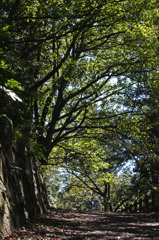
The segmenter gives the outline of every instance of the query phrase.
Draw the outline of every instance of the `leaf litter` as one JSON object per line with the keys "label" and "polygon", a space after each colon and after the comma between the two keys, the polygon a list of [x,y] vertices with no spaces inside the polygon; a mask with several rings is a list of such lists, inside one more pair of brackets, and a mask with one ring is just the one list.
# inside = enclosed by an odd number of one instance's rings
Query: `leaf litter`
{"label": "leaf litter", "polygon": [[159,213],[131,213],[97,212],[86,212],[69,210],[59,209],[49,209],[48,212],[37,220],[36,224],[29,223],[4,237],[3,240],[20,240],[24,239],[31,240],[51,239],[56,240],[99,240],[110,239],[117,240],[115,239],[140,240],[148,240],[152,239],[155,240],[159,240]]}

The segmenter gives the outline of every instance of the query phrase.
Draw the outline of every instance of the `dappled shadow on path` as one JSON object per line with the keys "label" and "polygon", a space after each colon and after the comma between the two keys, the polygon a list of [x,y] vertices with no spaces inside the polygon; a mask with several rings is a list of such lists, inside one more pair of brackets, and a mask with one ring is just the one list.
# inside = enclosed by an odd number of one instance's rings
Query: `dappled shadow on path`
{"label": "dappled shadow on path", "polygon": [[142,239],[146,240],[150,239],[159,240],[159,214],[143,214],[113,213],[87,212],[71,211],[55,209],[50,209],[47,214],[40,218],[37,223],[33,225],[29,225],[19,231],[19,236],[17,231],[13,234],[17,234],[17,238],[12,239],[44,239],[65,240],[63,239],[72,240],[87,240],[116,239],[140,240]]}

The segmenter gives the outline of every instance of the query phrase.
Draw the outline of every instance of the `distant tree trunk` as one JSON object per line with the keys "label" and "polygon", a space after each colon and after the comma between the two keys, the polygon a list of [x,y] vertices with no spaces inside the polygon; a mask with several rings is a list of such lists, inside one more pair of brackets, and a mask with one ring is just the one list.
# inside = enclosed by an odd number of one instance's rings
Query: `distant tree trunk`
{"label": "distant tree trunk", "polygon": [[152,199],[152,210],[155,211],[157,210],[156,201],[156,197],[157,193],[158,193],[156,189],[158,188],[159,180],[158,181],[159,177],[157,169],[156,171],[158,165],[154,159],[153,164],[153,166],[151,170],[152,179],[152,183],[154,187],[154,190],[153,188],[151,193]]}
{"label": "distant tree trunk", "polygon": [[107,197],[104,197],[103,206],[104,204],[104,211],[108,211],[109,210],[109,206]]}
{"label": "distant tree trunk", "polygon": [[109,183],[105,183],[105,189],[104,193],[103,200],[104,211],[112,211],[112,207],[110,201],[110,184]]}

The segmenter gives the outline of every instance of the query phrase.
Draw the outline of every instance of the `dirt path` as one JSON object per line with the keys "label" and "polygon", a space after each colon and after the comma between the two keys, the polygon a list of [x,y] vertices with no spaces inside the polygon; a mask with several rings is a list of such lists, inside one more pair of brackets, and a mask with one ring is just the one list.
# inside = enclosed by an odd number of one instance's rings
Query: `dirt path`
{"label": "dirt path", "polygon": [[141,239],[146,240],[151,239],[155,240],[159,239],[159,214],[138,214],[116,213],[109,213],[87,212],[86,213],[82,212],[62,210],[53,210],[49,210],[47,214],[38,220],[37,224],[29,224],[22,228],[16,231],[11,235],[4,238],[5,240],[24,239],[44,239],[65,240],[63,239],[72,240],[91,240],[118,239],[137,240]]}

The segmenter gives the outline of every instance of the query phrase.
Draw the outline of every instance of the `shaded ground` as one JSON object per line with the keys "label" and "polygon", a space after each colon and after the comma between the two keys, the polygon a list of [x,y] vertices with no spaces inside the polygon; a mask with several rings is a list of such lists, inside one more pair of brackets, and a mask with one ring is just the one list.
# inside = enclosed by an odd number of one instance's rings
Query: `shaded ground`
{"label": "shaded ground", "polygon": [[110,213],[88,212],[83,212],[52,209],[48,211],[48,213],[39,219],[36,224],[28,224],[24,227],[16,231],[12,234],[4,238],[5,240],[10,239],[40,239],[44,239],[65,240],[63,239],[72,240],[89,240],[118,239],[137,240],[141,239],[146,240],[150,239],[159,240],[159,214],[139,214],[117,213]]}

